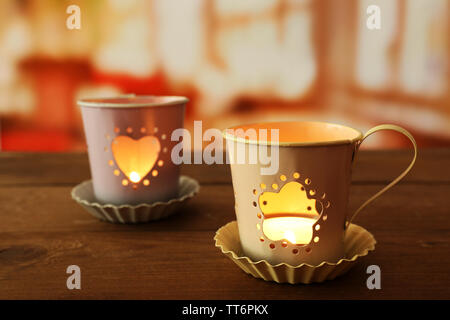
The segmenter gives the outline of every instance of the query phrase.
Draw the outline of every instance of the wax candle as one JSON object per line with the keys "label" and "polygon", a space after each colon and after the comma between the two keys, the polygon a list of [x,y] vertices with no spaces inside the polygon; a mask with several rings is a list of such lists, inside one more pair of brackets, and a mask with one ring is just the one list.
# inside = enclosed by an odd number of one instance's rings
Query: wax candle
{"label": "wax candle", "polygon": [[280,240],[286,240],[293,244],[308,244],[311,240],[313,232],[313,225],[316,221],[316,219],[307,218],[301,217],[280,217],[278,218],[272,218],[266,219],[263,223],[263,231],[266,236],[270,239],[275,241]]}

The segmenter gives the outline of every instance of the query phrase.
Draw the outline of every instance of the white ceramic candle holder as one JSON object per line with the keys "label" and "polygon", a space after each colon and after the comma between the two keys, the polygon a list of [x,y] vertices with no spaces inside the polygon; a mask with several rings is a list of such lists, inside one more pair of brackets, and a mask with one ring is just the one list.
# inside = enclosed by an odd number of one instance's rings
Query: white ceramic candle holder
{"label": "white ceramic candle holder", "polygon": [[[224,136],[227,141],[227,150],[231,163],[232,180],[235,193],[235,208],[240,239],[243,251],[252,261],[266,261],[272,265],[283,263],[293,266],[297,266],[305,263],[315,266],[325,261],[334,263],[345,257],[344,238],[347,225],[360,210],[404,177],[414,164],[417,152],[416,144],[413,138],[406,130],[394,125],[381,125],[370,130],[364,135],[357,130],[345,126],[319,122],[281,122],[277,123],[266,123],[238,126],[225,131]],[[414,158],[408,168],[395,180],[363,204],[354,215],[347,216],[347,208],[352,165],[357,151],[361,143],[366,137],[379,130],[393,130],[401,133],[410,139],[414,147]],[[275,174],[263,175],[261,170],[267,166],[258,159],[257,163],[239,162],[239,150],[250,159],[250,154],[259,154],[259,147],[272,146],[277,148],[279,154],[278,161],[278,170]],[[272,129],[278,130],[279,139],[275,140],[269,135]],[[272,158],[277,154],[273,151]]]}
{"label": "white ceramic candle holder", "polygon": [[166,96],[142,96],[128,95],[122,97],[102,99],[85,99],[78,101],[82,114],[86,138],[94,192],[98,203],[118,205],[126,204],[133,205],[158,201],[167,201],[178,196],[179,174],[179,167],[171,161],[171,150],[175,143],[171,141],[170,137],[173,130],[183,127],[185,105],[188,99],[184,97]]}

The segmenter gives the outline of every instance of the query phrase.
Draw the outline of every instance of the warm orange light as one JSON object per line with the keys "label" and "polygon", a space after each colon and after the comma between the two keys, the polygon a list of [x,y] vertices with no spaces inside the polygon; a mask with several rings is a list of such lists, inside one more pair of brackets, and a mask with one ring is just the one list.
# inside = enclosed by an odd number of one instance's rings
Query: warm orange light
{"label": "warm orange light", "polygon": [[131,172],[129,177],[131,182],[135,183],[139,182],[141,179],[140,175],[136,172],[134,171],[132,172]]}
{"label": "warm orange light", "polygon": [[[274,143],[313,143],[322,142],[345,141],[353,141],[358,139],[362,136],[360,132],[352,128],[340,125],[320,122],[302,122],[293,121],[289,122],[277,122],[261,123],[235,126],[229,129],[235,130],[230,134],[234,138],[239,138],[247,140],[257,140],[267,142],[267,138],[271,143],[275,136],[260,133],[265,132],[271,132],[271,130],[275,129],[279,130],[279,135],[276,136],[277,140]],[[248,134],[252,132],[255,134]],[[262,129],[265,131],[260,131]]]}
{"label": "warm orange light", "polygon": [[317,219],[304,218],[300,217],[279,217],[277,218],[270,218],[263,221],[263,231],[266,237],[274,241],[282,240],[286,240],[293,244],[307,244],[311,241],[313,234],[313,226]]}
{"label": "warm orange light", "polygon": [[127,136],[119,136],[113,139],[111,146],[115,161],[120,169],[129,180],[133,183],[139,183],[152,169],[157,161],[161,147],[158,138],[153,136],[145,136],[137,140],[135,140]]}
{"label": "warm orange light", "polygon": [[[320,216],[316,209],[316,200],[308,197],[304,186],[294,180],[284,185],[279,192],[263,192],[259,198],[259,205],[264,215],[264,219],[262,227],[264,235],[273,241],[284,240],[288,241],[293,244],[309,244],[313,235],[313,225]],[[271,186],[275,191],[279,186]]]}

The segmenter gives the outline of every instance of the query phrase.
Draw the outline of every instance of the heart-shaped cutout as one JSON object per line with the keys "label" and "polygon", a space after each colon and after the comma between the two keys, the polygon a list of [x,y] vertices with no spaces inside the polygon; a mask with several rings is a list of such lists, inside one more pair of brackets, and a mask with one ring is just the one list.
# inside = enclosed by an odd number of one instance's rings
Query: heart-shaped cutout
{"label": "heart-shaped cutout", "polygon": [[160,150],[160,141],[154,136],[147,136],[143,137],[138,140],[135,140],[127,136],[117,136],[112,143],[112,152],[116,162],[121,171],[128,177],[131,182],[137,183],[143,179],[148,174],[155,164],[158,158]]}

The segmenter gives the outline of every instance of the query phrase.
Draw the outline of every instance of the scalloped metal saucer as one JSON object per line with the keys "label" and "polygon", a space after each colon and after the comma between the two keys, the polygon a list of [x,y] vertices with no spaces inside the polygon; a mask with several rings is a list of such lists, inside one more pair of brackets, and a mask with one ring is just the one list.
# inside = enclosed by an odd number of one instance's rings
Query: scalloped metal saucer
{"label": "scalloped metal saucer", "polygon": [[296,267],[283,263],[274,266],[263,260],[255,262],[244,255],[240,242],[237,221],[232,221],[219,229],[214,238],[216,247],[220,248],[221,251],[244,271],[256,278],[260,278],[267,281],[273,281],[279,283],[285,283],[296,284],[301,283],[306,284],[331,280],[345,273],[356,264],[358,258],[368,255],[369,252],[374,250],[376,241],[372,234],[365,229],[357,225],[353,224],[349,225],[344,238],[344,245],[346,254],[346,258],[342,258],[337,263],[332,263],[324,261],[320,265],[314,266],[304,263]]}
{"label": "scalloped metal saucer", "polygon": [[74,187],[71,193],[72,198],[93,216],[101,220],[113,223],[131,224],[144,223],[165,218],[177,212],[186,202],[197,194],[200,188],[199,184],[195,179],[185,176],[180,176],[179,185],[179,196],[166,202],[145,203],[137,205],[126,205],[101,204],[96,202],[93,190],[92,180],[85,181]]}

